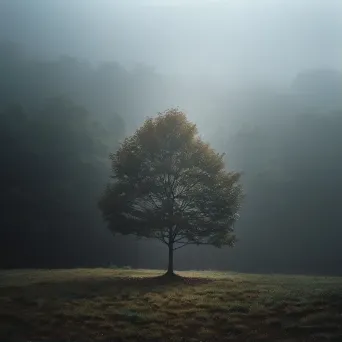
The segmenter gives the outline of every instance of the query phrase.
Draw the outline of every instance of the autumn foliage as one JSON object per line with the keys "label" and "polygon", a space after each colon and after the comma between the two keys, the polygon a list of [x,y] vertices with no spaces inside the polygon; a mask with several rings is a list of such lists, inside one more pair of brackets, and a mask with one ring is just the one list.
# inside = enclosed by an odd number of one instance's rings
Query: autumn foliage
{"label": "autumn foliage", "polygon": [[217,153],[199,137],[196,125],[188,121],[184,113],[176,109],[170,109],[154,118],[150,118],[131,136],[125,139],[118,150],[110,156],[112,164],[112,180],[108,185],[99,203],[103,216],[109,227],[114,233],[129,234],[158,239],[169,247],[169,260],[168,273],[173,273],[173,251],[190,244],[209,244],[218,247],[225,245],[233,246],[235,242],[234,225],[237,219],[242,197],[242,189],[239,183],[240,173],[226,171],[222,154]]}

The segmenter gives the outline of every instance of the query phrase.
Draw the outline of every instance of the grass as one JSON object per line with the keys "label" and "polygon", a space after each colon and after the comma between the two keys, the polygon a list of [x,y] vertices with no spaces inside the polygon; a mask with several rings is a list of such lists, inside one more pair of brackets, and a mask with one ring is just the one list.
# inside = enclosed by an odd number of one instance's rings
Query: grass
{"label": "grass", "polygon": [[7,341],[268,341],[342,341],[342,279],[338,278],[295,276],[263,275],[251,275],[216,272],[178,272],[182,277],[170,282],[158,277],[162,271],[122,269],[77,269],[75,270],[24,270],[0,271],[0,341]]}

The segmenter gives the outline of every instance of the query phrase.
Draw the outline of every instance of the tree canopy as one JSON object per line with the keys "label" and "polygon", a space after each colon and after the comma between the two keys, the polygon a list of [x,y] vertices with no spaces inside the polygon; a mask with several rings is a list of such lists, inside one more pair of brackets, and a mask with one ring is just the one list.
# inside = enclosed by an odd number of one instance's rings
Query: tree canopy
{"label": "tree canopy", "polygon": [[184,113],[176,109],[170,109],[154,118],[150,118],[131,136],[125,139],[118,150],[110,156],[112,164],[112,179],[99,203],[104,218],[113,232],[136,235],[141,237],[156,238],[169,247],[169,263],[168,272],[173,274],[173,251],[190,244],[209,244],[218,247],[225,245],[233,246],[236,240],[234,232],[234,224],[237,219],[242,197],[242,188],[239,182],[240,173],[226,171],[222,154],[217,153],[198,136],[196,125],[188,121]]}

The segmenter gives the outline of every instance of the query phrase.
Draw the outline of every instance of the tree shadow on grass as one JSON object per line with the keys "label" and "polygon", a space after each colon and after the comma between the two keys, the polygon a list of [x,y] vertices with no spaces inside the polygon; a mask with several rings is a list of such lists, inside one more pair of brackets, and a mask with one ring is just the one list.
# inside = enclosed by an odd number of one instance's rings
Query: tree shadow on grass
{"label": "tree shadow on grass", "polygon": [[35,284],[31,284],[26,286],[16,286],[4,287],[1,289],[2,295],[11,298],[21,301],[31,301],[38,298],[54,298],[58,297],[72,299],[97,297],[102,296],[116,296],[120,293],[125,292],[136,292],[143,293],[156,291],[161,292],[166,291],[172,288],[199,286],[215,281],[215,279],[191,277],[184,277],[177,275],[161,275],[163,276],[145,277],[121,276],[106,278],[91,278],[75,280],[60,280],[45,282],[39,282]]}
{"label": "tree shadow on grass", "polygon": [[175,286],[180,285],[189,286],[193,286],[205,284],[212,282],[214,279],[199,277],[185,277],[175,274],[170,275],[165,273],[164,275],[151,277],[117,277],[117,284],[126,284],[124,285],[133,284],[145,286],[151,286],[149,285],[156,286]]}

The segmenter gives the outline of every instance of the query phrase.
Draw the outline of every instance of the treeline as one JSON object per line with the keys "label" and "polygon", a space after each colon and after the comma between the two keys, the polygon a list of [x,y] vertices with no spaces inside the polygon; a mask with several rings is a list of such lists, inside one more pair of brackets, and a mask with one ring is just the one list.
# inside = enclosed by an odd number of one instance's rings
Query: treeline
{"label": "treeline", "polygon": [[2,110],[0,114],[1,140],[0,151],[2,166],[0,170],[1,184],[1,234],[0,245],[2,258],[1,267],[54,267],[65,264],[81,263],[86,254],[92,255],[96,254],[98,247],[90,243],[100,235],[99,220],[94,209],[97,199],[107,175],[108,164],[107,162],[108,148],[105,144],[107,130],[92,121],[85,109],[64,98],[55,98],[47,102],[43,109],[37,112],[27,113],[22,107],[13,105]]}
{"label": "treeline", "polygon": [[156,242],[136,241],[130,238],[112,237],[103,224],[96,205],[109,173],[108,154],[118,146],[119,141],[145,118],[172,106],[178,105],[188,111],[191,119],[199,123],[199,128],[215,147],[227,154],[227,164],[234,169],[243,171],[242,180],[247,196],[236,231],[240,240],[234,250],[216,250],[209,247],[192,248],[180,250],[175,259],[175,268],[215,268],[259,272],[341,273],[342,250],[339,245],[342,237],[339,207],[342,186],[340,145],[342,147],[341,75],[338,71],[328,70],[306,71],[298,75],[291,86],[284,90],[259,88],[233,91],[195,80],[186,84],[179,79],[162,75],[145,66],[139,66],[130,71],[115,63],[105,63],[95,66],[67,56],[53,61],[40,61],[25,55],[18,45],[6,42],[0,46],[0,138],[1,178],[0,267],[56,267],[97,266],[111,263],[119,266],[128,265],[135,267],[165,267],[164,248]]}
{"label": "treeline", "polygon": [[285,120],[275,118],[249,132],[241,134],[234,139],[234,145],[239,147],[239,166],[246,171],[244,179],[247,193],[247,197],[240,224],[241,242],[238,253],[233,256],[238,259],[247,258],[245,266],[248,271],[268,271],[277,272],[281,271],[304,273],[335,273],[342,274],[342,254],[340,246],[342,239],[340,204],[342,200],[342,157],[341,153],[342,139],[342,110],[329,113],[304,114],[290,117]]}

